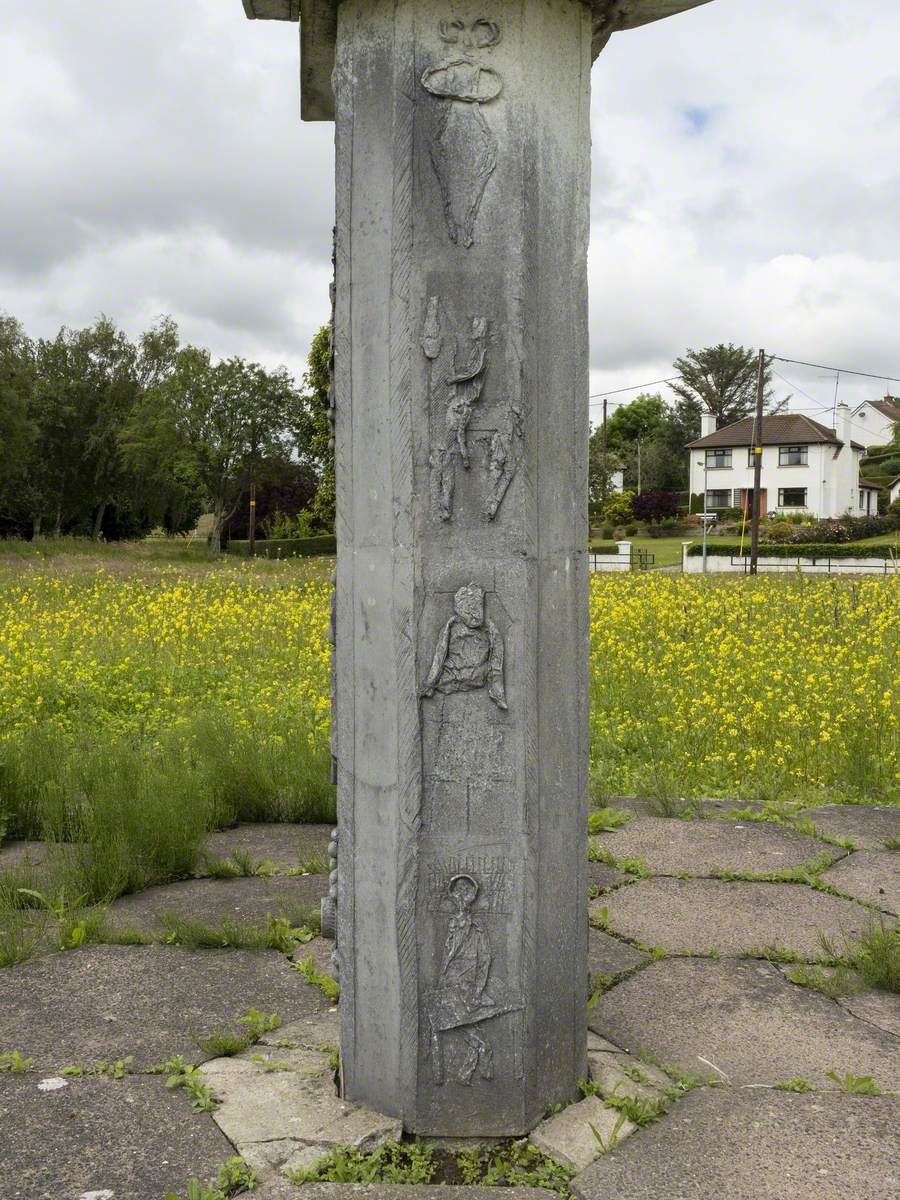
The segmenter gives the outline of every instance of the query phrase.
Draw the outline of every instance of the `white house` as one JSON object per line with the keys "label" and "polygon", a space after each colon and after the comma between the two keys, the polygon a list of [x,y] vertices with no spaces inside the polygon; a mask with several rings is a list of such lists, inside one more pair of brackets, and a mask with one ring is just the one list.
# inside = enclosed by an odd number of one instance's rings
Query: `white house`
{"label": "white house", "polygon": [[891,442],[894,430],[900,422],[900,399],[889,395],[880,400],[866,401],[852,413],[852,430],[854,438],[867,447],[885,445]]}
{"label": "white house", "polygon": [[[836,410],[837,432],[802,414],[788,413],[763,417],[761,438],[762,462],[760,509],[761,513],[804,513],[821,518],[877,513],[878,487],[860,479],[860,463],[866,447],[851,438],[852,418],[849,406],[842,403]],[[690,468],[690,492],[705,494],[706,511],[734,508],[749,509],[752,502],[754,472],[752,443],[754,420],[751,416],[717,430],[712,414],[702,415],[702,436],[688,445]]]}
{"label": "white house", "polygon": [[892,504],[896,500],[900,499],[900,475],[898,475],[887,484],[888,492],[888,504]]}

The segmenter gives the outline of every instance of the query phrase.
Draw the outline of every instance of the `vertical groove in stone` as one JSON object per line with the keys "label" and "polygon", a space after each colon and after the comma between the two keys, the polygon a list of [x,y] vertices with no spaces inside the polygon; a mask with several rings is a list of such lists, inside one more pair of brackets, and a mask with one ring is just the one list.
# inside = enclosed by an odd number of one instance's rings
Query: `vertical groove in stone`
{"label": "vertical groove in stone", "polygon": [[355,603],[355,573],[353,567],[353,470],[351,341],[352,267],[352,155],[353,133],[352,56],[353,40],[344,29],[339,40],[335,73],[336,113],[335,144],[336,169],[335,310],[333,334],[335,351],[335,470],[339,485],[336,511],[337,559],[335,612],[337,643],[332,652],[336,657],[338,792],[338,816],[340,835],[336,946],[342,998],[340,1010],[345,1065],[355,1062],[355,1043],[354,874],[356,859],[354,807],[354,776],[355,670],[352,632]]}
{"label": "vertical groove in stone", "polygon": [[412,178],[415,79],[411,5],[408,0],[394,0],[394,56],[396,76],[394,91],[393,144],[390,385],[392,480],[394,491],[394,650],[399,706],[398,755],[397,935],[401,1014],[400,1071],[404,1095],[415,1095],[419,1038],[416,903],[418,884],[418,841],[421,801],[421,749],[416,672],[414,593],[417,564],[413,548],[414,512],[413,399],[410,357],[414,338],[410,308],[413,243]]}

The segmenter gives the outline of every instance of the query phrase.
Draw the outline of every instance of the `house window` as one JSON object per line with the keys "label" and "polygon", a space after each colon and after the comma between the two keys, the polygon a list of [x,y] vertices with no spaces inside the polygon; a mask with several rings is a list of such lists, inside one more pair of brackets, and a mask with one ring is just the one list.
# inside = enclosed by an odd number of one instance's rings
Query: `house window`
{"label": "house window", "polygon": [[732,449],[714,449],[706,451],[706,467],[708,470],[717,469],[724,469],[731,468],[732,464]]}
{"label": "house window", "polygon": [[803,488],[781,488],[778,493],[778,504],[779,508],[805,508],[807,504],[807,489]]}
{"label": "house window", "polygon": [[706,494],[706,507],[707,511],[711,511],[719,509],[728,509],[731,505],[731,489],[718,489],[716,490],[708,490]]}
{"label": "house window", "polygon": [[[754,445],[749,445],[747,453],[747,466],[751,468],[755,466],[756,455]],[[760,460],[762,459],[762,455],[760,455]]]}
{"label": "house window", "polygon": [[783,446],[779,448],[779,466],[804,466],[808,465],[808,446]]}

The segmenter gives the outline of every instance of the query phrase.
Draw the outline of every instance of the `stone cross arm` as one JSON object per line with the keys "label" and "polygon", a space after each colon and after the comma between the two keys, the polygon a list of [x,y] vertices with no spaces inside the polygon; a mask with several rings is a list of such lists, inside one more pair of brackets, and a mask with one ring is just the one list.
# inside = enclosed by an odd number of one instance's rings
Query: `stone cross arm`
{"label": "stone cross arm", "polygon": [[[331,80],[335,59],[336,33],[336,12],[339,0],[242,0],[248,18],[301,22],[301,112],[304,120],[334,120],[334,99]],[[614,32],[637,27],[705,4],[710,0],[589,0],[593,13],[593,46],[594,58],[600,53]]]}

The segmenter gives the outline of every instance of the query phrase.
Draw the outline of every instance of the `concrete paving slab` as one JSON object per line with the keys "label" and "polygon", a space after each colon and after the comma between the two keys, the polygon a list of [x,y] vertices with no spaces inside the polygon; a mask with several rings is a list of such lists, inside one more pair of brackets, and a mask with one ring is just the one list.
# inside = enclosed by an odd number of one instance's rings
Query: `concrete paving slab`
{"label": "concrete paving slab", "polygon": [[200,1067],[201,1074],[220,1104],[212,1116],[219,1127],[251,1165],[262,1171],[284,1166],[296,1166],[298,1150],[313,1160],[340,1144],[370,1151],[387,1141],[400,1140],[403,1122],[338,1098],[329,1055],[319,1050],[255,1047],[241,1055],[209,1061]]}
{"label": "concrete paving slab", "polygon": [[852,839],[859,848],[883,850],[887,840],[900,840],[900,807],[834,804],[807,810],[801,815],[813,824],[818,831],[836,837]]}
{"label": "concrete paving slab", "polygon": [[823,872],[822,879],[837,889],[893,915],[900,915],[900,851],[883,851],[859,850]]}
{"label": "concrete paving slab", "polygon": [[588,964],[593,986],[594,978],[599,975],[615,978],[636,967],[650,961],[649,955],[595,928],[591,928],[589,934]]}
{"label": "concrete paving slab", "polygon": [[650,1197],[667,1197],[673,1200],[705,1200],[719,1196],[734,1200],[893,1200],[900,1190],[900,1099],[894,1097],[864,1098],[840,1094],[797,1094],[765,1090],[702,1089],[689,1094],[664,1118],[595,1163],[573,1180],[572,1188],[579,1200],[646,1200]]}
{"label": "concrete paving slab", "polygon": [[279,870],[296,869],[301,862],[318,855],[325,860],[333,826],[327,825],[244,823],[229,829],[210,833],[203,844],[203,853],[214,859],[227,860],[235,852],[249,855],[255,862],[266,861],[273,863]]}
{"label": "concrete paving slab", "polygon": [[616,1110],[604,1104],[598,1096],[592,1095],[541,1122],[531,1134],[529,1140],[539,1150],[570,1170],[582,1171],[604,1152],[604,1147],[611,1148],[618,1145],[636,1129],[635,1125]]}
{"label": "concrete paving slab", "polygon": [[626,1055],[606,1052],[597,1053],[589,1050],[588,1059],[591,1079],[599,1088],[605,1099],[613,1095],[640,1100],[658,1100],[672,1092],[673,1083],[663,1072],[651,1065],[643,1063]]}
{"label": "concrete paving slab", "polygon": [[799,885],[694,879],[684,880],[663,877],[645,880],[591,903],[592,915],[605,907],[610,928],[620,935],[673,952],[708,953],[716,951],[723,955],[739,955],[765,947],[786,947],[796,954],[813,960],[822,953],[818,935],[825,934],[841,947],[846,937],[858,936],[870,922],[870,911],[853,902]]}
{"label": "concrete paving slab", "polygon": [[235,1152],[208,1115],[193,1114],[184,1095],[166,1089],[161,1077],[129,1076],[121,1080],[94,1077],[68,1080],[62,1088],[40,1090],[41,1076],[33,1073],[21,1076],[0,1076],[0,1194],[4,1200],[77,1200],[90,1194],[122,1200],[159,1200],[170,1190],[182,1195],[189,1178],[214,1179],[219,1166]]}
{"label": "concrete paving slab", "polygon": [[733,1085],[769,1084],[801,1076],[817,1087],[835,1087],[826,1077],[828,1071],[872,1076],[885,1088],[900,1089],[900,1040],[855,1017],[819,993],[789,983],[774,965],[752,960],[669,959],[652,964],[603,995],[589,1013],[589,1027],[633,1055],[646,1054],[705,1078],[716,1077]]}
{"label": "concrete paving slab", "polygon": [[602,893],[623,883],[632,878],[626,873],[604,863],[596,862],[589,862],[589,883],[591,887]]}
{"label": "concrete paving slab", "polygon": [[317,908],[328,887],[327,876],[311,875],[267,878],[255,877],[228,879],[195,879],[152,888],[120,898],[110,905],[106,923],[114,929],[133,928],[147,932],[160,931],[159,914],[166,912],[215,926],[225,919],[265,925],[270,915],[300,922],[309,910]]}
{"label": "concrete paving slab", "polygon": [[597,835],[596,839],[618,859],[639,858],[653,875],[678,875],[685,872],[703,877],[717,870],[739,873],[763,874],[795,868],[822,853],[828,854],[834,861],[846,852],[808,836],[773,824],[724,820],[688,821],[645,816],[636,817],[620,829]]}
{"label": "concrete paving slab", "polygon": [[120,946],[98,945],[34,960],[0,971],[0,1050],[18,1050],[35,1060],[35,1068],[51,1075],[67,1065],[92,1065],[102,1059],[115,1060],[133,1054],[135,1069],[146,1069],[177,1053],[196,1063],[206,1057],[194,1040],[233,1023],[252,1007],[280,1015],[286,1023],[329,1007],[322,994],[289,968],[284,957],[275,951],[188,950],[177,946]]}
{"label": "concrete paving slab", "polygon": [[853,996],[840,998],[838,1003],[854,1016],[891,1034],[900,1040],[900,994],[873,989],[868,989]]}
{"label": "concrete paving slab", "polygon": [[0,845],[0,874],[13,871],[18,872],[40,869],[46,862],[49,854],[48,844],[40,841],[24,840],[10,840]]}

